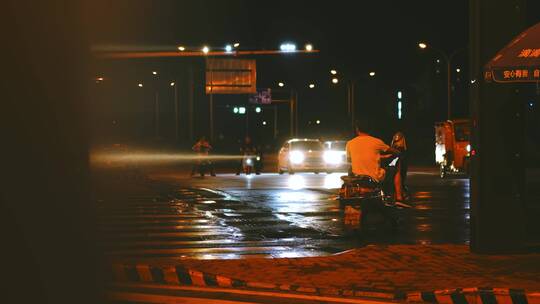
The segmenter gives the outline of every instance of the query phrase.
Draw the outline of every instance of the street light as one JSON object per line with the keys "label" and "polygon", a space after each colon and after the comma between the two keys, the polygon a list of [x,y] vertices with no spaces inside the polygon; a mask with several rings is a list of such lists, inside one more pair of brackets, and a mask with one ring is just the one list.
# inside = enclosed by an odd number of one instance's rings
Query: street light
{"label": "street light", "polygon": [[339,81],[339,79],[337,78],[332,78],[332,82],[333,84],[337,84]]}
{"label": "street light", "polygon": [[460,71],[460,68],[456,68],[456,72],[459,73],[460,73],[461,69]]}
{"label": "street light", "polygon": [[311,83],[310,85],[309,83],[309,88],[312,89],[315,87],[315,84]]}
{"label": "street light", "polygon": [[178,46],[178,50],[181,51],[185,51],[186,48],[183,46]]}
{"label": "street light", "polygon": [[334,69],[330,70],[330,72],[332,75],[336,75],[337,73],[338,72]]}
{"label": "street light", "polygon": [[[446,52],[440,49],[430,46],[430,48],[440,53],[445,60],[447,65],[447,119],[450,120],[451,118],[451,62],[453,57],[459,52],[465,49],[466,48],[461,48],[456,50],[448,56]],[[422,42],[417,45],[422,49],[425,49],[429,46],[425,43]],[[459,67],[456,71],[456,72],[460,73],[460,71]],[[438,58],[436,62],[439,62]]]}
{"label": "street light", "polygon": [[256,107],[255,110],[256,113],[260,113],[262,111],[261,107]]}
{"label": "street light", "polygon": [[320,124],[322,122],[320,120],[316,120],[316,124]]}
{"label": "street light", "polygon": [[157,71],[152,71],[152,73],[155,77],[158,73]]}
{"label": "street light", "polygon": [[284,87],[284,83],[283,82],[279,82],[278,85],[280,87]]}
{"label": "street light", "polygon": [[228,53],[232,52],[232,46],[229,44],[225,46],[225,51]]}
{"label": "street light", "polygon": [[311,44],[306,44],[305,46],[305,50],[309,52],[313,50],[313,45]]}
{"label": "street light", "polygon": [[142,83],[138,83],[138,87],[141,87],[142,89],[143,85]]}
{"label": "street light", "polygon": [[172,87],[174,87],[175,86],[175,82],[171,82],[170,85]]}
{"label": "street light", "polygon": [[267,122],[265,121],[262,122],[263,125],[267,125]]}
{"label": "street light", "polygon": [[210,50],[208,46],[204,46],[202,49],[202,51],[204,54],[208,54]]}
{"label": "street light", "polygon": [[377,74],[376,73],[372,71],[372,72],[369,73],[370,78],[371,77],[373,77]]}
{"label": "street light", "polygon": [[238,48],[240,45],[240,43],[236,42],[236,44],[235,42],[233,46],[236,48]]}

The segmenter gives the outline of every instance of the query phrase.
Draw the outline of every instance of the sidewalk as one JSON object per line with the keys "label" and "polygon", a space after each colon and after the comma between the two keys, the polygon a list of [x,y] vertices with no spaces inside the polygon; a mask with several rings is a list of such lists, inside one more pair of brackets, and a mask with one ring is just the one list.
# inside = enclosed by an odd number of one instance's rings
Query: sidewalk
{"label": "sidewalk", "polygon": [[137,265],[114,265],[115,278],[120,281],[138,281],[171,284],[188,284],[208,286],[224,286],[270,289],[333,295],[385,298],[395,300],[432,300],[441,302],[437,294],[446,289],[455,294],[454,289],[463,288],[462,293],[471,292],[479,293],[479,289],[490,288],[491,296],[495,297],[497,293],[506,295],[512,299],[528,294],[528,303],[540,303],[540,254],[504,255],[480,255],[470,253],[467,245],[408,245],[378,246],[372,245],[332,256],[305,258],[264,259],[258,258],[239,260],[179,260],[169,263]]}

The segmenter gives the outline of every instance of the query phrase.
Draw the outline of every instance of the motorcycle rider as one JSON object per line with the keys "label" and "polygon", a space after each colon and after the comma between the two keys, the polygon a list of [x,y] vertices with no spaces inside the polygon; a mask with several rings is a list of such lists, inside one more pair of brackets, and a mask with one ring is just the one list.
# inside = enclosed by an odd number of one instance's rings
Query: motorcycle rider
{"label": "motorcycle rider", "polygon": [[399,155],[400,152],[396,149],[389,146],[380,139],[369,135],[369,123],[367,119],[356,121],[355,128],[356,137],[346,143],[346,149],[347,157],[351,165],[349,175],[367,175],[377,182],[382,184],[384,188],[393,183],[395,172],[390,168],[391,172],[387,172],[383,167],[382,169],[380,162],[382,158],[394,155]]}
{"label": "motorcycle rider", "polygon": [[[209,151],[213,148],[212,147],[208,141],[207,141],[205,136],[203,136],[193,145],[192,150],[196,152],[198,156],[203,158],[209,155]],[[205,160],[203,160],[199,159],[196,163],[194,163],[192,168],[191,175],[192,176],[194,175],[197,170],[198,169],[201,173],[202,176],[202,172],[203,168],[202,167]],[[207,165],[208,165],[210,170],[211,176],[216,176],[214,169],[213,164],[210,160],[206,160]]]}
{"label": "motorcycle rider", "polygon": [[[244,141],[241,145],[239,150],[241,155],[256,155],[257,153],[257,149],[254,144],[253,146],[250,136],[245,136]],[[243,158],[239,161],[236,173],[238,176],[243,169]]]}

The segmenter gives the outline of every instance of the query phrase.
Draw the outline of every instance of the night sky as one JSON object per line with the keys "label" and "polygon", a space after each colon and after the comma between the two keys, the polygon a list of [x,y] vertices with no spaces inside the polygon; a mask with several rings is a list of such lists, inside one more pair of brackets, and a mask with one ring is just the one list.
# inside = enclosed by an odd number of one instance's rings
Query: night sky
{"label": "night sky", "polygon": [[[198,50],[205,44],[216,50],[229,43],[240,42],[240,49],[277,49],[283,41],[292,41],[300,48],[310,42],[321,53],[309,55],[284,55],[257,57],[257,84],[259,88],[276,87],[278,80],[299,91],[300,133],[311,136],[343,135],[347,129],[346,118],[346,89],[343,83],[349,78],[357,81],[357,113],[372,116],[379,121],[379,134],[386,137],[399,128],[426,138],[426,144],[432,140],[433,122],[446,119],[446,72],[444,62],[436,63],[440,56],[434,51],[418,49],[418,41],[425,41],[449,54],[468,45],[468,0],[438,1],[230,1],[113,1],[88,4],[88,16],[100,15],[99,21],[92,17],[87,22],[94,24],[89,36],[93,45],[114,46],[127,50],[136,48],[142,50],[174,50],[179,44]],[[152,93],[134,90],[136,81],[149,81],[151,70],[159,70],[165,84],[171,79],[187,80],[183,72],[188,61],[202,69],[201,59],[152,59],[148,60],[132,60],[96,65],[95,74],[113,78],[124,87],[116,86],[115,96],[124,96],[115,99],[116,109],[103,109],[100,113],[113,113],[105,117],[110,121],[126,121],[131,114],[126,114],[130,108],[146,122],[131,122],[140,129],[150,129],[151,122],[145,112],[152,111]],[[457,117],[466,117],[468,113],[468,84],[467,53],[466,49],[456,55],[451,69],[461,68],[461,72],[452,76],[454,112]],[[197,134],[205,134],[207,123],[206,99],[200,83],[196,85],[195,99],[200,109],[196,112]],[[164,132],[170,132],[171,91],[162,86]],[[403,90],[406,107],[403,121],[395,121],[395,93]],[[217,96],[218,107],[246,103],[247,97],[237,96]],[[340,84],[336,86],[330,83],[329,69],[339,70]],[[218,110],[218,128],[231,123],[240,124],[231,120]],[[540,19],[531,2],[527,24],[533,24]],[[150,101],[138,108],[132,100],[142,96]],[[326,123],[314,130],[309,124],[319,118]],[[224,135],[232,139],[243,136],[244,130],[233,130],[235,135]],[[367,76],[371,70],[378,74],[372,80]],[[307,89],[308,83],[316,83],[316,90]],[[141,137],[145,131],[138,131]]]}

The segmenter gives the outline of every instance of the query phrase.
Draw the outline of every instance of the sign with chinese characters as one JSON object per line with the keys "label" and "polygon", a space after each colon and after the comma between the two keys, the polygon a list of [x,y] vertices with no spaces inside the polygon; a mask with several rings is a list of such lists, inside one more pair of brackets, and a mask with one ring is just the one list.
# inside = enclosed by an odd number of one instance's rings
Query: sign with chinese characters
{"label": "sign with chinese characters", "polygon": [[258,91],[257,94],[250,96],[249,101],[250,103],[259,104],[271,104],[272,101],[271,96],[271,89],[269,88],[267,89]]}
{"label": "sign with chinese characters", "polygon": [[206,64],[206,94],[249,94],[256,93],[256,61],[252,59],[237,59],[229,58],[225,59],[213,58],[208,58]]}
{"label": "sign with chinese characters", "polygon": [[537,49],[522,49],[519,54],[518,57],[523,58],[536,58],[540,57],[540,48],[535,48]]}
{"label": "sign with chinese characters", "polygon": [[540,67],[534,68],[521,68],[511,68],[505,69],[503,68],[485,72],[485,79],[489,81],[492,80],[496,82],[540,82]]}

